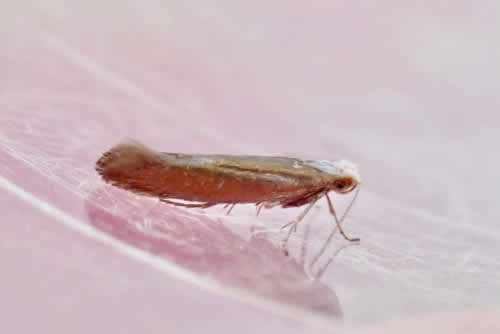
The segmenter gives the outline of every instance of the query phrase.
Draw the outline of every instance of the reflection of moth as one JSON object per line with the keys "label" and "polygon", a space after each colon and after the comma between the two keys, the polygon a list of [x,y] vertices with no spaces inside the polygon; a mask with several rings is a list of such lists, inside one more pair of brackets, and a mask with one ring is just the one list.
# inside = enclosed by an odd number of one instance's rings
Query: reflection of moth
{"label": "reflection of moth", "polygon": [[[159,198],[163,202],[179,206],[207,208],[219,204],[225,204],[230,207],[229,212],[235,204],[254,203],[258,206],[258,213],[262,207],[268,208],[279,206],[284,208],[305,206],[303,212],[294,220],[282,227],[290,226],[290,231],[284,241],[284,248],[291,232],[295,230],[297,225],[320,198],[326,197],[330,211],[342,236],[349,241],[360,241],[356,238],[350,238],[345,234],[340,225],[345,215],[339,220],[327,192],[333,191],[342,195],[358,189],[346,212],[349,210],[358,192],[361,181],[356,166],[345,160],[332,161],[322,160],[303,160],[285,157],[217,155],[193,155],[156,152],[135,141],[128,141],[119,144],[104,154],[96,163],[96,169],[105,181],[115,186],[140,194]],[[188,203],[173,201],[171,199],[183,200],[198,203]]]}

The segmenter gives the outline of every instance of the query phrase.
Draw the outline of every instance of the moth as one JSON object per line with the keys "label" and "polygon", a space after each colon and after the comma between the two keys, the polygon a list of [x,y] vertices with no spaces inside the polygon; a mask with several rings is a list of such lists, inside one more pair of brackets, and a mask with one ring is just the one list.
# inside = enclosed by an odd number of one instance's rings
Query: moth
{"label": "moth", "polygon": [[[262,208],[271,208],[279,206],[283,208],[304,207],[303,211],[293,220],[282,227],[290,227],[290,231],[283,243],[284,248],[291,232],[296,230],[297,225],[321,198],[326,198],[329,210],[341,235],[348,241],[356,242],[360,239],[348,237],[342,228],[341,223],[350,209],[360,189],[361,181],[357,166],[346,160],[305,160],[287,157],[240,155],[206,155],[157,152],[136,141],[129,140],[118,144],[102,155],[96,164],[96,170],[105,181],[117,187],[139,194],[158,198],[162,202],[176,206],[206,208],[225,203],[229,213],[236,204],[254,203],[257,207],[257,216]],[[343,215],[339,220],[328,193],[347,194],[356,189],[355,195]]]}

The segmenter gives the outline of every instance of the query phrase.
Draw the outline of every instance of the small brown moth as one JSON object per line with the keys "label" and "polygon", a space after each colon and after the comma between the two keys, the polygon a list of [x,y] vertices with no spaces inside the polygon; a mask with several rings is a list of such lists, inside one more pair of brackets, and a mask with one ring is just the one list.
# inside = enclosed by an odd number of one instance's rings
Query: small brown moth
{"label": "small brown moth", "polygon": [[[257,207],[257,215],[262,207],[269,208],[280,206],[284,208],[306,206],[301,214],[282,228],[290,226],[290,231],[283,243],[284,249],[291,232],[295,230],[297,225],[320,198],[326,197],[329,209],[342,236],[348,241],[357,242],[359,238],[349,238],[342,229],[341,223],[350,209],[359,191],[361,180],[356,166],[345,160],[330,161],[326,160],[303,160],[294,158],[265,156],[196,155],[156,152],[135,141],[127,141],[117,145],[103,155],[96,163],[96,169],[105,181],[115,186],[140,194],[159,198],[162,202],[178,206],[206,208],[219,204],[225,204],[230,207],[229,212],[235,204],[254,203]],[[328,192],[333,191],[343,195],[357,189],[355,196],[342,217],[338,219]],[[171,199],[183,200],[196,203],[182,203]]]}

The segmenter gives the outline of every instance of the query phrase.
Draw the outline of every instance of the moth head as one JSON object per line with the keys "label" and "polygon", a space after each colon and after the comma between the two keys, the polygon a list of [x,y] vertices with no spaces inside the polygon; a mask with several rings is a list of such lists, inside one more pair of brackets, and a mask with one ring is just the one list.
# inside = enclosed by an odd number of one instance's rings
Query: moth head
{"label": "moth head", "polygon": [[336,169],[335,177],[332,183],[332,190],[338,193],[347,193],[355,189],[361,182],[360,174],[356,165],[346,160],[337,160],[332,163]]}
{"label": "moth head", "polygon": [[353,178],[349,176],[342,176],[344,177],[339,177],[334,179],[331,184],[331,190],[332,190],[338,193],[342,193],[342,194],[350,192],[356,188],[357,185],[358,187],[358,182]]}
{"label": "moth head", "polygon": [[347,193],[355,189],[361,182],[361,178],[356,165],[347,160],[308,160],[306,164],[330,175],[330,189],[338,193]]}

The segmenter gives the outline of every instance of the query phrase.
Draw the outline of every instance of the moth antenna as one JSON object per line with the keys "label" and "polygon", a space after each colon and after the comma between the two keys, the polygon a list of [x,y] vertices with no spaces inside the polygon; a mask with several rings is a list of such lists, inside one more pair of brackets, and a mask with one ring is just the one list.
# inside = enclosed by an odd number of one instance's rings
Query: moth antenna
{"label": "moth antenna", "polygon": [[[334,217],[336,221],[336,226],[329,235],[327,239],[320,250],[313,258],[310,263],[308,267],[310,271],[324,253],[329,244],[333,238],[337,229],[339,229],[340,232],[346,240],[355,242],[360,240],[357,238],[352,239],[347,237],[340,225],[343,221],[347,215],[358,195],[360,188],[360,183],[354,195],[354,196],[340,220],[337,217],[335,211],[328,195],[329,194],[325,194],[330,208],[330,211]],[[323,267],[318,273],[317,278],[321,277],[326,267]],[[327,265],[331,262],[338,252],[337,251],[329,261]],[[342,247],[342,249],[346,247]]]}
{"label": "moth antenna", "polygon": [[[335,210],[329,196],[328,197],[328,193],[325,193],[326,198],[328,203],[329,209],[331,214],[334,216],[335,222],[339,231],[344,238],[346,240],[352,242],[358,242],[361,240],[358,238],[351,238],[346,235],[342,228],[341,223],[338,218],[335,212]],[[346,217],[345,216],[345,213],[344,215],[342,218]]]}
{"label": "moth antenna", "polygon": [[353,197],[353,198],[344,212],[342,216],[339,221],[339,223],[342,223],[345,218],[352,207],[354,203],[358,196],[360,190],[361,184],[358,184],[357,188]]}

